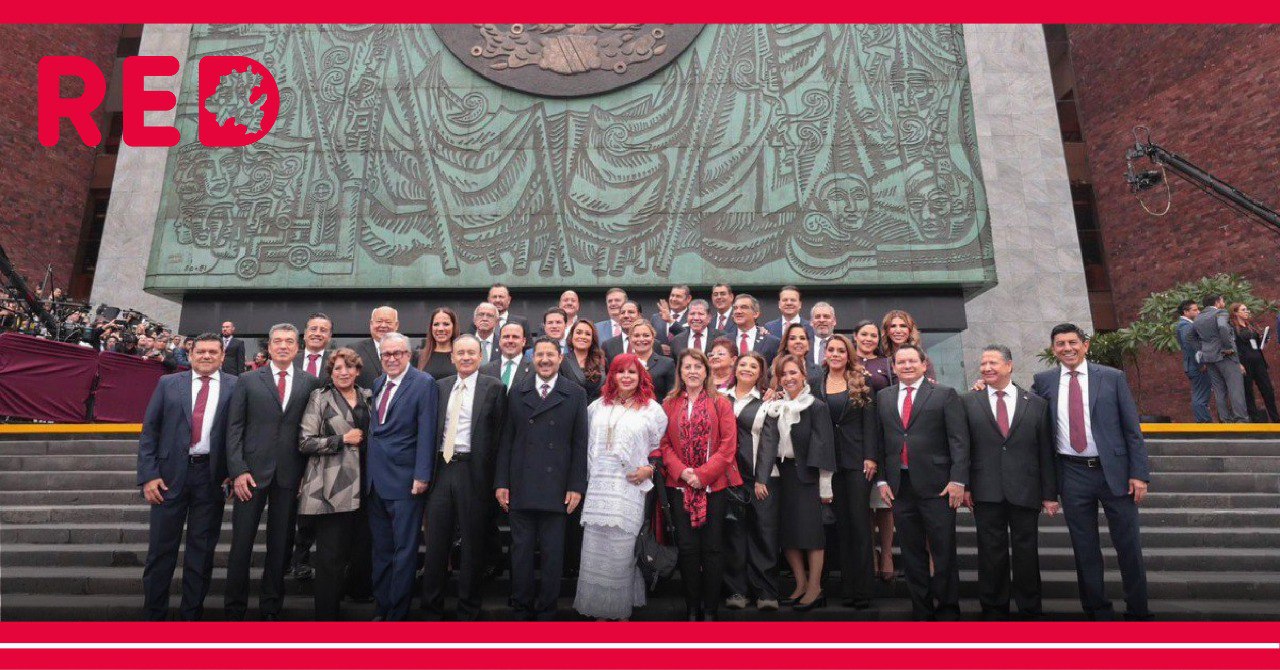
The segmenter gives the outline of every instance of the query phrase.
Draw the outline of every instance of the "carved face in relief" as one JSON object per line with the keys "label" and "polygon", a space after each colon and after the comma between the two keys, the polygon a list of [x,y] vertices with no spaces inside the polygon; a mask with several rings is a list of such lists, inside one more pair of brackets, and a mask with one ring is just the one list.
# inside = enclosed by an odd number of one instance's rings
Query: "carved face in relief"
{"label": "carved face in relief", "polygon": [[871,206],[870,191],[865,180],[859,175],[841,173],[830,176],[818,189],[818,205],[827,215],[833,224],[843,230],[859,230],[866,224],[866,216]]}
{"label": "carved face in relief", "polygon": [[944,161],[935,166],[918,166],[908,178],[906,186],[906,195],[909,218],[924,240],[936,240],[950,235],[955,228],[963,224],[967,210],[968,188],[955,177],[948,162]]}

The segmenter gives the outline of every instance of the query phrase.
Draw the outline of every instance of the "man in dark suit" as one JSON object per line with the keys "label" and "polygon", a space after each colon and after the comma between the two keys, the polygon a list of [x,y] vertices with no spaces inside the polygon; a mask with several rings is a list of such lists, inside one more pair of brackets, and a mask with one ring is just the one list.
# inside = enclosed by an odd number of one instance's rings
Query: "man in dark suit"
{"label": "man in dark suit", "polygon": [[236,326],[232,321],[226,321],[221,324],[221,331],[224,355],[221,371],[225,373],[237,376],[245,371],[245,345],[241,339],[234,337]]}
{"label": "man in dark suit", "polygon": [[817,369],[821,370],[826,357],[826,348],[832,337],[836,333],[837,321],[836,314],[833,306],[826,302],[818,302],[811,309],[811,349],[806,362],[810,370]]}
{"label": "man in dark suit", "polygon": [[984,618],[1007,619],[1010,613],[1010,551],[1012,547],[1012,592],[1021,615],[1030,619],[1042,616],[1041,580],[1038,552],[1038,520],[1041,509],[1051,516],[1059,512],[1052,434],[1047,404],[1043,399],[1012,384],[1012,353],[1003,345],[989,345],[983,351],[979,368],[985,389],[967,393],[963,398],[971,446],[971,476],[964,503],[974,511],[978,546],[979,598]]}
{"label": "man in dark suit", "polygon": [[781,340],[786,327],[794,323],[802,324],[811,343],[814,341],[814,333],[811,323],[801,316],[802,306],[800,291],[794,286],[789,285],[783,287],[779,293],[778,307],[781,314],[779,318],[766,323],[764,327],[770,334]]}
{"label": "man in dark suit", "polygon": [[765,329],[756,325],[760,314],[759,301],[749,294],[744,293],[736,296],[733,303],[734,333],[733,337],[739,354],[749,351],[755,351],[761,354],[770,366],[778,353],[781,342],[779,338],[772,335]]}
{"label": "man in dark suit", "polygon": [[[319,378],[323,373],[327,355],[332,336],[332,320],[325,313],[317,312],[308,316],[302,335],[303,345],[293,362],[295,369]],[[308,580],[314,576],[314,570],[310,564],[311,549],[315,542],[315,515],[303,515],[297,517],[297,526],[290,567],[291,574],[295,579]]]}
{"label": "man in dark suit", "polygon": [[399,621],[406,618],[413,590],[424,509],[424,496],[431,482],[437,443],[438,386],[432,376],[411,366],[409,339],[397,332],[383,336],[381,347],[384,375],[373,385],[374,411],[371,420],[366,469],[364,475],[368,493],[364,503],[368,507],[373,547],[373,587],[376,606],[375,620]]}
{"label": "man in dark suit", "polygon": [[1138,506],[1146,495],[1150,475],[1147,454],[1139,422],[1138,411],[1122,371],[1085,361],[1089,344],[1080,328],[1073,324],[1060,324],[1051,331],[1052,350],[1061,366],[1034,375],[1033,392],[1047,400],[1053,417],[1055,449],[1058,459],[1059,481],[1058,489],[1073,548],[1081,601],[1086,615],[1093,619],[1113,619],[1113,604],[1104,595],[1104,568],[1098,532],[1098,505],[1103,508],[1119,563],[1127,608],[1126,619],[1150,620],[1147,583],[1141,548]]}
{"label": "man in dark suit", "polygon": [[473,327],[472,332],[481,343],[481,355],[480,364],[484,364],[498,359],[500,355],[497,308],[489,303],[485,302],[478,305],[473,312]]}
{"label": "man in dark suit", "polygon": [[631,300],[626,300],[619,309],[619,320],[621,328],[621,335],[604,342],[602,347],[607,362],[611,362],[617,355],[628,352],[629,342],[629,332],[632,325],[643,318],[643,312],[638,302]]}
{"label": "man in dark suit", "polygon": [[1211,385],[1204,366],[1197,361],[1196,354],[1198,350],[1189,340],[1195,318],[1200,314],[1199,305],[1193,300],[1184,300],[1178,307],[1179,317],[1175,327],[1177,337],[1183,356],[1184,371],[1189,381],[1191,390],[1191,406],[1194,419],[1198,423],[1209,423],[1213,420],[1209,410],[1209,403],[1211,395]]}
{"label": "man in dark suit", "polygon": [[369,324],[370,338],[358,341],[351,348],[360,356],[362,363],[362,368],[356,384],[360,387],[371,390],[378,379],[383,373],[379,349],[382,338],[387,334],[399,331],[398,310],[388,306],[380,306],[372,311]]}
{"label": "man in dark suit", "polygon": [[667,356],[671,355],[670,347],[671,339],[683,332],[686,328],[688,315],[688,307],[692,299],[692,293],[690,287],[686,285],[676,285],[671,288],[667,300],[659,300],[659,311],[650,317],[650,322],[654,325],[658,344],[654,349]]}
{"label": "man in dark suit", "polygon": [[165,620],[168,612],[170,587],[185,526],[186,539],[180,615],[183,620],[200,621],[211,580],[215,548],[220,532],[225,500],[221,485],[226,477],[226,441],[227,409],[238,378],[219,371],[224,357],[220,337],[207,333],[197,336],[190,361],[191,370],[162,377],[148,405],[142,427],[137,460],[137,480],[149,507],[149,546],[143,574],[145,613],[149,620]]}
{"label": "man in dark suit", "polygon": [[[494,481],[498,503],[509,512],[512,544],[512,605],[523,620],[554,620],[563,570],[563,554],[566,519],[580,504],[587,482],[587,407],[585,391],[574,382],[557,374],[563,358],[554,340],[539,337],[534,346],[535,375],[513,389],[509,396]],[[540,586],[535,580],[535,569],[540,568]],[[535,563],[535,554],[541,554],[540,567]]]}
{"label": "man in dark suit", "polygon": [[[567,313],[559,307],[551,307],[544,312],[542,323],[544,336],[557,342],[562,354],[568,353],[569,347],[567,332],[569,322]],[[532,361],[533,351],[531,349],[525,352],[525,361]]]}
{"label": "man in dark suit", "polygon": [[423,607],[429,619],[441,619],[444,613],[444,589],[448,571],[449,555],[456,529],[461,541],[461,562],[456,568],[458,587],[458,615],[460,620],[477,620],[480,615],[480,575],[485,563],[484,548],[485,525],[493,502],[493,476],[506,401],[505,389],[497,378],[478,374],[480,354],[479,342],[472,335],[463,335],[454,341],[451,357],[458,374],[438,381],[439,403],[437,430],[441,437],[435,468],[435,476],[426,507],[426,558],[424,566]]}
{"label": "man in dark suit", "polygon": [[1202,311],[1194,320],[1188,335],[1189,345],[1197,350],[1196,359],[1201,365],[1205,366],[1216,404],[1219,420],[1225,423],[1242,423],[1250,421],[1245,399],[1243,371],[1238,354],[1235,350],[1235,332],[1229,322],[1223,296],[1214,294],[1205,297]]}
{"label": "man in dark suit", "polygon": [[269,364],[240,378],[230,401],[227,431],[228,473],[234,478],[233,532],[229,556],[224,608],[229,620],[243,620],[248,605],[250,564],[257,531],[265,508],[267,512],[266,553],[258,607],[264,620],[278,619],[284,596],[284,574],[292,552],[298,492],[305,461],[298,449],[300,424],[311,391],[321,386],[320,379],[294,369],[293,361],[298,349],[298,331],[292,324],[277,324],[269,330]]}
{"label": "man in dark suit", "polygon": [[605,295],[606,308],[609,318],[596,322],[595,325],[599,340],[601,344],[614,337],[621,335],[623,329],[620,320],[620,310],[623,303],[627,301],[626,291],[616,286],[608,290]]}
{"label": "man in dark suit", "polygon": [[497,378],[501,381],[507,391],[520,384],[523,379],[532,374],[533,362],[524,360],[524,350],[526,339],[524,328],[517,323],[511,323],[501,329],[499,340],[499,357],[495,360],[480,366],[480,373]]}
{"label": "man in dark suit", "polygon": [[725,336],[723,332],[709,327],[710,319],[708,312],[709,306],[705,300],[698,299],[691,302],[687,310],[687,328],[671,340],[672,358],[677,360],[681,353],[692,346],[699,349],[704,353],[709,353],[711,343],[716,339]]}
{"label": "man in dark suit", "polygon": [[726,283],[720,283],[713,286],[711,293],[711,302],[712,308],[709,313],[710,327],[723,332],[731,338],[736,336],[736,328],[733,321],[732,313],[735,297],[732,287]]}
{"label": "man in dark suit", "polygon": [[[924,378],[927,361],[922,349],[910,344],[899,347],[892,364],[899,381],[876,394],[884,479],[878,483],[881,499],[892,508],[915,620],[957,620],[959,616],[959,586],[955,539],[956,510],[963,501],[970,470],[970,441],[963,403],[954,388],[934,384]],[[930,557],[934,562],[931,576]]]}
{"label": "man in dark suit", "polygon": [[499,329],[509,323],[517,323],[521,325],[526,333],[529,333],[529,322],[525,316],[514,314],[509,311],[512,298],[509,288],[504,284],[496,283],[491,286],[487,296],[487,302],[495,306],[498,311],[498,322],[497,326]]}

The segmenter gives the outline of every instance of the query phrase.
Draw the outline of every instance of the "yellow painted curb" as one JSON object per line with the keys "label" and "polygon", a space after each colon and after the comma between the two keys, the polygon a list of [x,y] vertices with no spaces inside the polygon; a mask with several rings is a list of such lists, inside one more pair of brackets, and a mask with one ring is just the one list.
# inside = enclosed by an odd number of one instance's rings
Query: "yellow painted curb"
{"label": "yellow painted curb", "polygon": [[1215,424],[1187,423],[1145,423],[1141,425],[1142,432],[1149,434],[1170,433],[1276,433],[1280,434],[1280,424],[1274,423]]}
{"label": "yellow painted curb", "polygon": [[141,424],[137,423],[129,424],[0,424],[0,434],[137,434],[141,432]]}

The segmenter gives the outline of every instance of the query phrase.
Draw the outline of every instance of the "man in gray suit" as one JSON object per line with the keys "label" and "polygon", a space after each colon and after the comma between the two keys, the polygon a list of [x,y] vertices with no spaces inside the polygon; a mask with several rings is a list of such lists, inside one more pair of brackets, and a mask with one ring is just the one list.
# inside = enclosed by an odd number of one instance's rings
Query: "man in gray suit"
{"label": "man in gray suit", "polygon": [[628,299],[626,291],[617,287],[612,287],[606,293],[605,298],[606,306],[609,318],[596,322],[595,325],[599,342],[601,344],[610,339],[622,335],[623,329],[620,319],[620,311],[623,304]]}
{"label": "man in gray suit", "polygon": [[1219,420],[1226,423],[1243,423],[1249,420],[1244,393],[1243,367],[1235,350],[1235,333],[1228,321],[1228,314],[1225,308],[1225,298],[1221,295],[1211,294],[1204,298],[1202,311],[1194,320],[1187,340],[1197,352],[1198,362],[1206,366],[1218,412]]}
{"label": "man in gray suit", "polygon": [[1191,405],[1194,418],[1197,423],[1212,423],[1212,416],[1209,411],[1209,402],[1211,394],[1211,385],[1204,366],[1197,361],[1198,348],[1191,345],[1189,337],[1195,319],[1200,313],[1200,309],[1195,300],[1186,300],[1178,305],[1178,320],[1175,326],[1177,338],[1183,355],[1184,371],[1189,381],[1191,389]]}

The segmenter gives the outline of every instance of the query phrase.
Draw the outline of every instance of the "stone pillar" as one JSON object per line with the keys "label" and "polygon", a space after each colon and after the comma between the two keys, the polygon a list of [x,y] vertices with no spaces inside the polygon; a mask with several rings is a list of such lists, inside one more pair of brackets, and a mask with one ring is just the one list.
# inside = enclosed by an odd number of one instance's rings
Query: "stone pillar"
{"label": "stone pillar", "polygon": [[[164,175],[170,149],[162,147],[133,147],[121,144],[119,152],[90,301],[143,311],[157,321],[176,327],[181,314],[181,303],[148,293],[143,290],[162,191],[165,186]],[[188,45],[191,25],[187,24],[147,24],[144,29],[138,55],[171,55],[178,58],[182,71],[170,78],[148,78],[148,89],[169,90],[178,95],[187,62]],[[164,112],[148,112],[145,119],[149,125],[173,124],[177,110]]]}
{"label": "stone pillar", "polygon": [[1044,36],[1041,25],[964,25],[964,34],[974,106],[975,126],[988,202],[998,285],[966,301],[967,330],[962,334],[966,379],[975,379],[982,347],[993,342],[1008,345],[1014,354],[1016,383],[1030,385],[1031,375],[1046,368],[1035,355],[1049,345],[1049,330],[1058,323],[1073,322],[1091,332],[1091,316]]}

